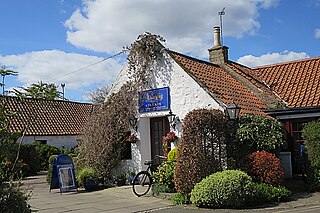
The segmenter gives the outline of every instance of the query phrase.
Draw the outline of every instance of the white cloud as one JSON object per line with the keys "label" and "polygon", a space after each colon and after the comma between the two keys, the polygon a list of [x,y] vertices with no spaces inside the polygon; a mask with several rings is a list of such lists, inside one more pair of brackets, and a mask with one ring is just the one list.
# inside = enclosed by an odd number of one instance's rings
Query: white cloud
{"label": "white cloud", "polygon": [[276,5],[279,0],[253,0],[249,1],[245,0],[227,0],[223,1],[219,0],[202,0],[201,2],[197,0],[163,0],[159,1],[141,0],[83,0],[82,8],[77,9],[65,23],[67,30],[67,41],[78,47],[101,52],[114,53],[119,51],[124,46],[133,42],[138,35],[146,31],[160,35],[167,39],[167,46],[172,49],[183,52],[189,52],[196,56],[203,56],[203,51],[198,50],[205,50],[212,46],[213,35],[212,31],[214,26],[220,24],[217,13],[225,7],[226,14],[223,17],[223,34],[240,38],[246,33],[252,34],[259,29],[260,25],[258,21],[259,9],[263,8],[266,9]]}
{"label": "white cloud", "polygon": [[304,52],[300,52],[300,53],[288,51],[289,50],[286,50],[280,53],[270,53],[260,56],[256,56],[248,55],[241,57],[236,61],[239,63],[245,65],[249,67],[253,67],[272,64],[283,62],[290,61],[307,58],[310,57]]}
{"label": "white cloud", "polygon": [[45,82],[51,82],[56,84],[65,83],[69,89],[75,89],[87,86],[90,84],[104,81],[108,81],[112,82],[122,66],[115,59],[111,59],[98,64],[73,73],[72,72],[102,60],[103,59],[95,56],[84,55],[73,53],[68,53],[57,50],[43,50],[45,51],[30,52],[20,55],[14,55],[0,56],[0,64],[4,64],[8,67],[14,67],[14,70],[19,72],[18,80],[26,84],[29,84],[37,82],[41,80]]}
{"label": "white cloud", "polygon": [[315,37],[316,39],[320,39],[320,28],[316,28],[318,29],[315,29]]}

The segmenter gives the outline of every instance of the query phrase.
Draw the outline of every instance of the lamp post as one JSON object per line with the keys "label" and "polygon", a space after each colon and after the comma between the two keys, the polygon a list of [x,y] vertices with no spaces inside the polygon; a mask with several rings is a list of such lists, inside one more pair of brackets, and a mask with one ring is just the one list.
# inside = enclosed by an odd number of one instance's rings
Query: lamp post
{"label": "lamp post", "polygon": [[166,116],[169,122],[170,126],[174,129],[175,129],[175,124],[176,126],[175,121],[175,119],[176,115],[172,113],[172,112],[171,108],[168,115],[166,115]]}
{"label": "lamp post", "polygon": [[[227,145],[228,148],[227,149],[229,153],[228,155],[235,157],[236,154],[238,150],[236,150],[237,148],[237,144],[236,146],[237,141],[236,136],[236,122],[239,117],[241,109],[241,107],[239,107],[234,101],[225,109],[225,113],[227,117],[229,122],[228,121],[230,132],[230,141]],[[233,162],[231,161],[228,162],[232,164],[230,166],[234,165],[236,169],[237,167],[238,169],[239,163],[237,160],[238,157],[236,157]]]}

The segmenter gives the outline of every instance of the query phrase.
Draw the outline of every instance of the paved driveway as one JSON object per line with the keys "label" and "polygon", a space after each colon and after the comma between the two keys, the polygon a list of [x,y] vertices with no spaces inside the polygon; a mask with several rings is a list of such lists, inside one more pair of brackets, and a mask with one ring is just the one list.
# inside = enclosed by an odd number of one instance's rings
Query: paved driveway
{"label": "paved driveway", "polygon": [[59,189],[52,190],[49,194],[49,186],[45,179],[45,174],[31,177],[24,181],[24,186],[28,186],[32,188],[32,196],[28,203],[32,206],[32,210],[36,212],[46,213],[73,212],[84,212],[88,213],[105,212],[115,212],[120,213],[153,211],[165,208],[169,208],[173,204],[168,200],[164,200],[153,197],[149,195],[142,197],[136,197],[132,192],[130,186],[118,187],[92,192],[87,192],[84,190],[80,190],[77,192],[66,192],[61,195]]}

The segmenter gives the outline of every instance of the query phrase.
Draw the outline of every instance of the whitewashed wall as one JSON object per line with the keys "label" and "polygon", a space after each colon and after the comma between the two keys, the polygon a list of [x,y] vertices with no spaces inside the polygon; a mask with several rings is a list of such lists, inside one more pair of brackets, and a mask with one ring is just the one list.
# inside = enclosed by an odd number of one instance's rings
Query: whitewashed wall
{"label": "whitewashed wall", "polygon": [[[159,71],[156,76],[154,84],[155,88],[170,87],[171,105],[171,111],[175,114],[183,121],[183,119],[187,113],[195,109],[204,108],[216,109],[223,110],[219,103],[212,98],[209,94],[168,55],[166,55],[166,62],[170,61],[170,64],[166,63],[159,63]],[[162,117],[168,114],[168,111],[162,111],[160,112],[144,113],[140,114],[140,117],[138,125],[138,135],[141,139],[132,150],[135,154],[132,160],[127,160],[122,163],[123,170],[130,171],[139,171],[144,168],[143,161],[151,159],[150,123],[150,117]],[[127,65],[125,65],[113,86],[111,92],[117,92],[127,80]],[[180,124],[177,132],[178,137],[181,134],[182,124]]]}
{"label": "whitewashed wall", "polygon": [[25,136],[23,139],[22,143],[25,144],[29,144],[35,141],[40,140],[46,140],[47,142],[47,144],[55,146],[61,148],[62,146],[66,148],[72,148],[76,146],[77,144],[76,140],[80,137],[77,135],[65,135],[63,136]]}

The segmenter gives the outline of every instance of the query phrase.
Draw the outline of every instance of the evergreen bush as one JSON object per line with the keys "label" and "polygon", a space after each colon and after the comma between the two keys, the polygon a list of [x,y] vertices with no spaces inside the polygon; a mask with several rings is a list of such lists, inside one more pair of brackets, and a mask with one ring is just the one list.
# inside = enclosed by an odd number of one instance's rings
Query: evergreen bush
{"label": "evergreen bush", "polygon": [[252,181],[251,177],[244,172],[239,170],[226,170],[224,171],[215,173],[207,177],[197,184],[195,186],[191,193],[190,201],[194,204],[199,207],[218,208],[238,208],[244,206],[249,201],[253,194],[254,190]]}
{"label": "evergreen bush", "polygon": [[273,186],[269,184],[261,183],[254,183],[255,195],[254,193],[253,200],[253,204],[257,204],[269,202],[274,202],[287,201],[288,199],[292,194],[292,192],[286,188],[282,186],[278,187]]}
{"label": "evergreen bush", "polygon": [[252,178],[254,182],[271,184],[275,186],[279,185],[283,182],[284,178],[284,170],[281,166],[280,160],[273,154],[267,152],[263,150],[264,151],[260,151],[254,152],[247,156],[246,161],[246,165],[245,170]]}
{"label": "evergreen bush", "polygon": [[178,205],[182,205],[190,203],[190,199],[189,196],[183,194],[179,192],[175,194],[172,198],[172,200],[173,204]]}
{"label": "evergreen bush", "polygon": [[284,140],[283,137],[283,125],[278,121],[272,118],[269,118],[256,115],[244,115],[246,116],[241,116],[237,123],[236,128],[236,142],[228,144],[228,159],[235,161],[235,168],[239,169],[244,165],[243,161],[246,157],[249,154],[256,151],[260,151],[264,150],[268,152],[275,153],[280,150]]}

